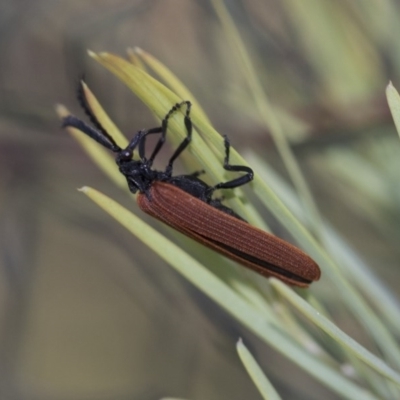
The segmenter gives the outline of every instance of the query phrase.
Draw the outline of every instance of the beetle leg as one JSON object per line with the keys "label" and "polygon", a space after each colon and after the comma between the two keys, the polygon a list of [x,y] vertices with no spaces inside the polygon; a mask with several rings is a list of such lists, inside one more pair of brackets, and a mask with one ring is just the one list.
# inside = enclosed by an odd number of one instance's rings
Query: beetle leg
{"label": "beetle leg", "polygon": [[254,174],[253,170],[249,167],[241,165],[229,165],[230,151],[230,143],[228,137],[224,135],[225,155],[224,164],[223,166],[225,170],[231,171],[242,172],[246,172],[246,174],[230,181],[218,183],[218,184],[210,188],[207,195],[210,198],[213,192],[218,189],[232,189],[243,185],[249,182],[253,179]]}
{"label": "beetle leg", "polygon": [[[181,103],[177,103],[170,111],[164,119],[165,123],[165,129],[166,129],[168,120],[171,115],[174,112],[184,105],[186,105],[186,112],[184,118],[184,123],[187,131],[187,135],[183,141],[180,144],[171,157],[168,163],[166,170],[167,173],[172,173],[172,167],[174,162],[190,143],[192,136],[192,123],[190,117],[191,104],[188,100]],[[165,130],[164,139],[166,132]]]}

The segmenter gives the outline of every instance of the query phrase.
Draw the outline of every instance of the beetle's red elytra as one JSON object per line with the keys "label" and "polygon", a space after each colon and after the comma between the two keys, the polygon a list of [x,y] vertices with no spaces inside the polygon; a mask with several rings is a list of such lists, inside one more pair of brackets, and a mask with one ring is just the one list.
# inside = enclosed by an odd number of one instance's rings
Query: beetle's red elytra
{"label": "beetle's red elytra", "polygon": [[137,200],[139,207],[145,212],[204,245],[253,270],[264,276],[273,276],[291,285],[307,287],[311,282],[320,279],[320,270],[317,264],[306,254],[294,246],[283,240],[221,211],[194,197],[172,184],[157,181],[153,183],[149,191],[149,196],[143,193],[138,194]]}
{"label": "beetle's red elytra", "polygon": [[[133,138],[125,149],[121,149],[96,118],[86,100],[82,85],[80,85],[78,97],[83,108],[89,116],[94,127],[71,115],[63,119],[63,126],[76,128],[116,154],[116,162],[121,173],[126,177],[128,186],[132,193],[138,192],[137,201],[140,208],[148,214],[204,245],[249,268],[266,277],[273,276],[290,285],[305,287],[320,278],[320,270],[317,264],[304,252],[283,240],[251,225],[230,208],[222,204],[221,199],[212,196],[216,189],[231,189],[244,185],[253,179],[253,170],[246,166],[229,164],[229,156],[230,144],[228,138],[224,136],[225,153],[224,170],[241,172],[245,174],[233,180],[210,186],[199,178],[203,171],[187,175],[172,176],[173,163],[190,143],[192,135],[192,123],[190,117],[191,102],[187,101],[175,104],[163,119],[160,127],[139,131]],[[164,172],[152,169],[153,161],[165,142],[169,117],[185,106],[184,121],[188,134],[172,155]],[[150,157],[145,157],[146,137],[152,134],[160,134],[159,139]],[[138,148],[139,160],[133,160],[133,151]]]}

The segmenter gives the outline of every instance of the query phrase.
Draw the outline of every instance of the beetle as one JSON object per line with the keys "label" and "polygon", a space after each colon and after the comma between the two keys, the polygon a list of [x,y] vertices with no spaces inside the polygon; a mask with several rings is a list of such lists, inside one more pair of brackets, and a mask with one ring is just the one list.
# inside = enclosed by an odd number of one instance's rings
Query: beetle
{"label": "beetle", "polygon": [[[120,148],[94,115],[84,95],[82,83],[78,91],[78,98],[82,107],[91,120],[93,127],[72,115],[63,118],[63,126],[76,128],[116,154],[116,162],[120,171],[126,178],[129,189],[133,193],[139,192],[137,196],[137,204],[143,211],[191,238],[266,277],[275,277],[290,285],[305,287],[320,277],[320,270],[317,264],[305,253],[291,244],[277,237],[251,225],[234,211],[222,203],[222,199],[212,196],[217,189],[232,189],[243,185],[253,180],[253,170],[247,166],[230,164],[230,141],[224,136],[225,156],[223,166],[226,171],[244,172],[244,175],[229,181],[210,186],[198,178],[202,171],[186,175],[172,176],[174,162],[188,146],[192,137],[191,104],[188,100],[175,104],[166,115],[159,127],[139,131],[124,149]],[[153,162],[165,142],[170,117],[185,107],[184,122],[187,134],[170,158],[164,171],[159,171],[152,168]],[[159,134],[160,136],[149,158],[145,157],[146,137],[153,134]],[[133,160],[133,151],[138,148],[139,160]]]}

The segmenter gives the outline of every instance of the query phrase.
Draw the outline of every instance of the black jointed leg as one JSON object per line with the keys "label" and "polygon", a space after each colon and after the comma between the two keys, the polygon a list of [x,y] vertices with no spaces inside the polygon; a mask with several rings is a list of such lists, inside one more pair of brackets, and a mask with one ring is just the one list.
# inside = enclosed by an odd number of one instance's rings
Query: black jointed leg
{"label": "black jointed leg", "polygon": [[192,136],[192,123],[190,118],[191,104],[188,100],[177,105],[181,106],[186,104],[187,107],[186,112],[184,118],[184,123],[186,128],[187,134],[187,135],[184,139],[180,144],[171,157],[168,163],[166,171],[172,171],[172,167],[174,162],[186,148],[189,144],[191,142]]}
{"label": "black jointed leg", "polygon": [[[183,102],[175,104],[166,115],[162,121],[161,132],[161,136],[154,149],[152,154],[150,158],[149,157],[150,162],[154,162],[153,161],[165,142],[168,126],[168,121],[174,112],[178,111],[182,106],[186,105],[187,109],[185,115],[184,120],[187,130],[190,130],[189,136],[191,137],[192,126],[189,115],[190,113],[191,103],[188,101],[183,101]],[[190,141],[185,139],[174,153],[169,162],[168,165],[172,165],[173,162],[176,158],[184,149]],[[183,144],[187,141],[185,145]]]}
{"label": "black jointed leg", "polygon": [[[147,130],[140,131],[143,132],[141,139],[139,142],[139,156],[142,161],[145,161],[145,147],[146,139],[147,135],[151,134],[162,133],[162,127],[158,127]],[[150,158],[150,166],[152,162],[154,158]]]}
{"label": "black jointed leg", "polygon": [[[183,101],[185,102],[178,103],[173,106],[163,119],[161,127],[157,127],[150,129],[141,131],[132,139],[127,148],[127,150],[133,151],[136,146],[139,145],[139,156],[142,161],[146,161],[145,154],[146,137],[151,134],[161,133],[161,136],[156,145],[154,149],[152,154],[148,160],[151,165],[160,150],[165,142],[168,125],[168,120],[172,114],[178,110],[182,105],[187,105],[187,109],[186,113],[185,118],[186,119],[190,110],[191,103],[188,101]],[[187,125],[185,119],[185,127]]]}
{"label": "black jointed leg", "polygon": [[242,176],[227,182],[222,182],[210,188],[209,193],[210,197],[214,191],[218,189],[232,189],[243,185],[253,180],[254,173],[252,169],[249,167],[241,165],[229,165],[230,149],[230,143],[226,135],[224,136],[225,154],[224,164],[223,166],[225,170],[231,171],[242,172],[246,172],[246,174]]}

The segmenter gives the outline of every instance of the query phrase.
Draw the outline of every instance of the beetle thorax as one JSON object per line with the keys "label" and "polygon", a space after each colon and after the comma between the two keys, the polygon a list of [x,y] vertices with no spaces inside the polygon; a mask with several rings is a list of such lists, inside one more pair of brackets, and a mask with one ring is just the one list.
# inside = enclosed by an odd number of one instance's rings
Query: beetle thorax
{"label": "beetle thorax", "polygon": [[157,171],[152,169],[149,162],[144,161],[140,160],[132,160],[121,159],[117,157],[116,161],[119,167],[120,172],[126,177],[129,187],[129,188],[132,193],[136,193],[138,191],[144,193],[148,191],[154,181],[162,180],[164,173]]}

